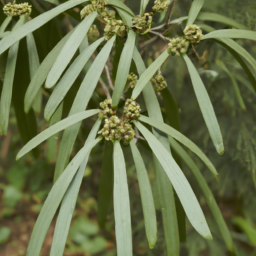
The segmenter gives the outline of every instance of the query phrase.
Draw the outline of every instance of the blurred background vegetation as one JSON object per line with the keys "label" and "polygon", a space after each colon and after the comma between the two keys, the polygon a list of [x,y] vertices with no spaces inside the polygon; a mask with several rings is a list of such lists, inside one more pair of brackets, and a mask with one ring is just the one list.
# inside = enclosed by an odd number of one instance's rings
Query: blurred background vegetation
{"label": "blurred background vegetation", "polygon": [[[216,167],[220,175],[218,182],[198,159],[192,155],[212,190],[231,232],[240,255],[245,256],[256,256],[256,192],[255,188],[256,152],[255,120],[256,106],[256,94],[240,66],[224,48],[208,40],[196,48],[197,53],[203,57],[199,62],[193,51],[188,54],[197,65],[211,98],[224,138],[225,152],[224,156],[219,156],[214,149],[197,103],[188,73],[182,58],[172,58],[162,67],[162,72],[168,83],[168,89],[173,95],[179,106],[181,132],[197,144],[207,155]],[[29,73],[26,47],[22,39],[19,53],[14,84],[14,100],[11,114],[9,131],[6,137],[0,137],[0,255],[7,256],[25,255],[26,249],[33,226],[44,201],[52,185],[58,136],[43,144],[31,154],[16,162],[15,156],[24,143],[49,125],[43,118],[42,113],[25,115],[22,110],[25,90],[29,82]],[[109,256],[116,255],[115,242],[113,208],[109,212],[109,216],[104,230],[99,228],[97,222],[97,195],[102,159],[102,143],[93,150],[85,172],[66,247],[65,255],[80,256],[100,255]],[[165,255],[165,249],[162,224],[159,211],[158,241],[156,247],[150,251],[146,239],[138,184],[134,166],[129,149],[124,147],[127,164],[127,170],[131,203],[134,251],[135,256],[145,255],[152,256]],[[222,256],[229,255],[204,198],[190,171],[182,163],[182,168],[201,204],[214,237],[214,241],[208,241],[199,236],[187,221],[186,225],[187,235],[186,242],[182,243],[181,256]],[[34,33],[41,61],[66,32],[79,21],[79,10],[72,10],[52,20]],[[256,0],[206,0],[203,11],[218,13],[231,18],[245,25],[248,29],[256,31]],[[151,44],[143,45],[150,38],[146,37],[139,42],[144,60],[148,65],[162,52],[165,45],[164,41],[157,36]],[[232,75],[237,81],[246,107],[246,112],[239,106],[231,80],[227,73],[218,65],[218,61],[223,61]],[[84,74],[83,71],[64,100],[64,118],[67,114]],[[187,15],[191,4],[191,0],[177,0],[172,19]],[[43,0],[32,0],[33,7],[32,18],[55,6]],[[146,147],[141,143],[141,148],[152,184],[154,190],[154,172],[152,158]],[[92,125],[92,119],[83,123],[74,151],[81,147]],[[104,91],[99,83],[88,108],[96,108],[99,101],[105,100]],[[48,255],[54,228],[53,222],[48,233],[42,253],[43,256]],[[256,58],[255,41],[237,41]],[[5,70],[6,53],[0,56],[0,93]],[[168,36],[181,35],[184,25],[173,26]],[[137,15],[139,9],[139,1],[125,0]],[[116,49],[109,61],[109,68],[115,70],[115,56],[119,56]],[[51,92],[43,88],[43,109]],[[204,22],[216,28],[226,28],[225,25],[212,22]],[[160,15],[154,21],[156,26],[164,18]],[[165,114],[165,107],[160,93],[158,97]],[[105,72],[101,79],[107,84]],[[5,18],[0,12],[0,22]],[[98,23],[101,34],[103,27]],[[1,5],[8,1],[1,0]],[[150,1],[150,7],[154,1]]]}

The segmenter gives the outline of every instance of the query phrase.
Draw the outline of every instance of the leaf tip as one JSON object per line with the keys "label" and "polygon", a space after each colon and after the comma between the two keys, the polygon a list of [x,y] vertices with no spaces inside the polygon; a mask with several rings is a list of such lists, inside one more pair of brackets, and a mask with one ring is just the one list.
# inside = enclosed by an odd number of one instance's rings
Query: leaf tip
{"label": "leaf tip", "polygon": [[216,148],[219,155],[223,155],[224,153],[224,147],[223,142],[220,144],[216,145]]}

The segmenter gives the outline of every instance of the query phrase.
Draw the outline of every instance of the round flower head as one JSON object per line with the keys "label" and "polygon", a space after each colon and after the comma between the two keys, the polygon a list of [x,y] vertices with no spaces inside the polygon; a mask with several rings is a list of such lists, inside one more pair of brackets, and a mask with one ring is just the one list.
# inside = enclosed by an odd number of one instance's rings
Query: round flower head
{"label": "round flower head", "polygon": [[168,53],[172,55],[173,56],[179,56],[184,53],[186,53],[190,44],[190,42],[184,38],[183,37],[179,37],[177,38],[172,38],[170,39],[170,43],[168,45]]}
{"label": "round flower head", "polygon": [[185,38],[193,44],[198,43],[199,43],[202,37],[202,31],[197,25],[193,24],[192,25],[188,25],[184,30]]}
{"label": "round flower head", "polygon": [[99,104],[101,105],[99,106],[103,109],[99,112],[99,117],[100,119],[104,118],[108,118],[114,115],[114,112],[111,106],[112,104],[112,99],[107,99]]}
{"label": "round flower head", "polygon": [[153,11],[161,13],[161,12],[166,11],[167,11],[168,8],[171,2],[170,0],[165,1],[157,0],[154,2],[154,6],[152,7]]}
{"label": "round flower head", "polygon": [[138,76],[133,73],[130,73],[127,78],[128,84],[129,87],[134,88],[136,85],[138,78]]}
{"label": "round flower head", "polygon": [[156,90],[156,91],[160,91],[166,88],[167,87],[167,83],[164,77],[160,74],[156,75],[153,79],[152,77],[151,81],[153,84]]}
{"label": "round flower head", "polygon": [[15,1],[13,3],[9,3],[4,6],[3,11],[5,14],[5,15],[13,17],[14,16],[20,16],[24,15],[29,17],[32,11],[32,6],[27,3],[18,4],[17,5]]}
{"label": "round flower head", "polygon": [[124,110],[123,115],[124,113],[124,117],[130,119],[138,119],[140,116],[141,109],[139,104],[135,101],[132,99],[127,99],[125,103]]}
{"label": "round flower head", "polygon": [[145,34],[150,30],[152,23],[152,17],[153,13],[143,13],[145,14],[135,16],[133,19],[132,24],[132,29],[136,32],[140,34]]}
{"label": "round flower head", "polygon": [[117,20],[108,18],[104,18],[104,19],[106,22],[107,23],[104,29],[104,37],[108,40],[115,34],[121,37],[122,38],[126,36],[128,31],[128,27],[124,24],[122,20]]}

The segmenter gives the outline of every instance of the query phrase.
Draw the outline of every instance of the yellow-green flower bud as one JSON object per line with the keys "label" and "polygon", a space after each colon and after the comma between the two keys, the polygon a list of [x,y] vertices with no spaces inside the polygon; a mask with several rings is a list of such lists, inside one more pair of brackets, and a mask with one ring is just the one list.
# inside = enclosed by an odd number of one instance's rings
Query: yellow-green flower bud
{"label": "yellow-green flower bud", "polygon": [[188,25],[184,30],[185,38],[193,44],[198,43],[199,43],[202,37],[202,31],[197,25],[193,24],[192,25]]}
{"label": "yellow-green flower bud", "polygon": [[140,34],[145,34],[151,29],[152,21],[152,17],[153,13],[143,13],[145,14],[135,16],[133,19],[132,24],[132,29],[136,32]]}
{"label": "yellow-green flower bud", "polygon": [[138,76],[133,73],[130,73],[128,76],[127,80],[128,82],[128,86],[132,88],[134,88],[136,85],[138,78]]}
{"label": "yellow-green flower bud", "polygon": [[94,40],[96,40],[100,35],[99,31],[96,25],[92,25],[89,30],[87,34],[89,38],[89,39]]}
{"label": "yellow-green flower bud", "polygon": [[177,37],[179,38],[170,38],[170,43],[168,45],[168,53],[172,55],[173,56],[180,56],[180,54],[182,54],[186,53],[189,47],[190,43],[189,41],[182,37]]}
{"label": "yellow-green flower bud", "polygon": [[[100,107],[103,109],[99,112],[99,118],[101,119],[105,118],[109,118],[115,114],[115,113],[112,108],[112,99],[106,99],[106,100],[100,103]],[[108,124],[108,121],[107,122]]]}
{"label": "yellow-green flower bud", "polygon": [[156,90],[156,91],[160,91],[166,88],[167,87],[167,83],[164,77],[160,74],[157,75],[151,79],[151,81],[154,86]]}
{"label": "yellow-green flower bud", "polygon": [[141,109],[139,104],[135,101],[132,99],[127,99],[125,103],[123,115],[124,115],[124,119],[128,119],[132,120],[134,119],[138,119],[140,116]]}
{"label": "yellow-green flower bud", "polygon": [[3,11],[5,14],[5,15],[13,17],[14,16],[20,16],[24,15],[29,17],[32,11],[32,6],[27,3],[18,4],[17,5],[15,1],[13,3],[9,3],[4,6]]}
{"label": "yellow-green flower bud", "polygon": [[107,22],[105,23],[107,23],[104,29],[104,37],[108,40],[114,35],[120,36],[122,38],[126,36],[128,31],[128,27],[124,24],[122,20],[118,20],[106,18],[103,19]]}
{"label": "yellow-green flower bud", "polygon": [[154,6],[152,7],[153,11],[161,13],[162,12],[167,10],[171,2],[170,0],[163,1],[159,0],[157,0],[154,2]]}

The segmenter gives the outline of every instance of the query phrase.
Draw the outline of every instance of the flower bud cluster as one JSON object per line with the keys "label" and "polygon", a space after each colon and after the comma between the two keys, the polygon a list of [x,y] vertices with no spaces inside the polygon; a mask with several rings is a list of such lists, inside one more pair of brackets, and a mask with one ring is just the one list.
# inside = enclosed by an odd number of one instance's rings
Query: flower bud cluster
{"label": "flower bud cluster", "polygon": [[132,99],[127,99],[125,103],[124,110],[124,112],[123,113],[125,118],[134,119],[136,119],[140,117],[140,114],[141,110],[140,106],[137,102]]}
{"label": "flower bud cluster", "polygon": [[167,11],[168,8],[171,2],[170,0],[166,0],[166,1],[157,0],[154,2],[154,6],[152,7],[153,11],[161,13],[161,12],[166,11]]}
{"label": "flower bud cluster", "polygon": [[167,87],[167,83],[165,79],[161,74],[157,74],[156,76],[151,79],[151,81],[153,84],[156,90],[156,91],[160,91],[166,88]]}
{"label": "flower bud cluster", "polygon": [[81,19],[85,18],[87,16],[91,13],[95,11],[97,11],[103,18],[107,17],[112,18],[114,18],[115,14],[115,11],[111,10],[109,10],[106,6],[106,1],[104,0],[92,0],[91,3],[83,8],[80,13],[81,17]]}
{"label": "flower bud cluster", "polygon": [[129,87],[134,88],[136,85],[138,78],[138,76],[136,74],[132,73],[130,73],[127,78],[128,84]]}
{"label": "flower bud cluster", "polygon": [[173,56],[180,56],[180,54],[186,53],[190,44],[190,42],[184,38],[183,37],[180,37],[176,38],[170,38],[170,43],[168,45],[168,53],[172,55]]}
{"label": "flower bud cluster", "polygon": [[20,16],[24,15],[29,17],[32,11],[32,6],[27,3],[18,4],[17,5],[15,1],[13,3],[9,3],[4,6],[3,11],[5,14],[5,15],[13,17],[14,16]]}
{"label": "flower bud cluster", "polygon": [[103,109],[99,112],[99,117],[100,119],[104,118],[108,118],[114,115],[115,114],[112,108],[112,99],[106,99],[106,100],[100,103],[100,107]]}
{"label": "flower bud cluster", "polygon": [[132,29],[136,32],[140,34],[145,34],[151,29],[152,21],[152,17],[153,13],[143,13],[145,14],[135,16],[133,19],[132,24]]}
{"label": "flower bud cluster", "polygon": [[199,43],[202,37],[202,31],[197,25],[193,24],[192,25],[188,25],[184,30],[185,38],[192,44]]}
{"label": "flower bud cluster", "polygon": [[92,25],[89,30],[87,34],[90,39],[93,40],[97,39],[100,35],[99,31],[96,25]]}
{"label": "flower bud cluster", "polygon": [[111,19],[109,18],[104,18],[104,19],[106,22],[107,23],[104,29],[104,37],[108,40],[115,34],[121,37],[122,38],[126,36],[128,31],[128,26],[125,25],[122,20]]}

